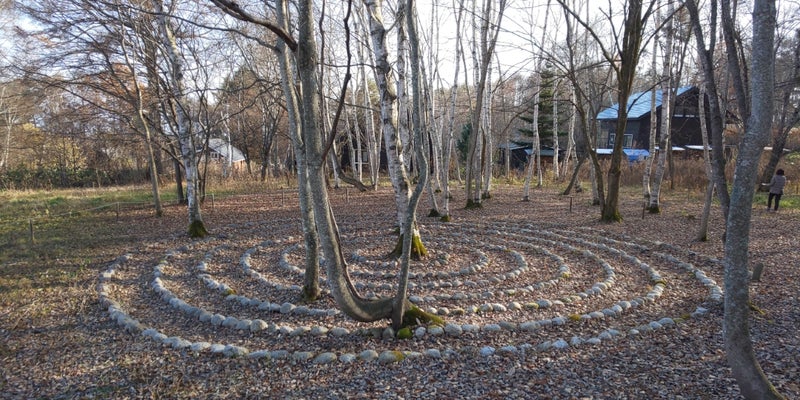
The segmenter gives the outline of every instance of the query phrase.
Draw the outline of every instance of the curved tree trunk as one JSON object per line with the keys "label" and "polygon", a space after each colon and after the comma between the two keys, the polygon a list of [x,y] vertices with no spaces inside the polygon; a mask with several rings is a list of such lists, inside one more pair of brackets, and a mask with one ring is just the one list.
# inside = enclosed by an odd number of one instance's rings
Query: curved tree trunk
{"label": "curved tree trunk", "polygon": [[297,64],[300,78],[302,97],[301,129],[306,149],[309,184],[316,226],[318,231],[320,244],[326,260],[326,270],[328,282],[333,296],[343,313],[357,321],[367,322],[390,318],[393,306],[393,299],[383,299],[376,301],[370,301],[363,298],[358,294],[349,278],[341,248],[338,230],[331,208],[327,190],[323,154],[324,150],[319,123],[321,114],[316,70],[317,58],[314,31],[313,4],[312,0],[302,0],[299,4]]}

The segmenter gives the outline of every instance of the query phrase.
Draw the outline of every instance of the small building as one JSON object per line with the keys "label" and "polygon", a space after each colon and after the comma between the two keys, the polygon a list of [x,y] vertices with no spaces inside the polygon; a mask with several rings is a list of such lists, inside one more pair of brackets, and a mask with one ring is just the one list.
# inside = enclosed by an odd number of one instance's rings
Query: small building
{"label": "small building", "polygon": [[203,153],[209,156],[211,161],[220,163],[224,165],[230,159],[231,165],[235,169],[245,162],[246,158],[240,150],[221,138],[210,138],[208,141],[208,148]]}
{"label": "small building", "polygon": [[[699,89],[693,86],[677,87],[671,127],[671,147],[702,146],[702,138],[700,128],[700,118],[698,109]],[[628,100],[628,118],[623,140],[623,149],[649,149],[651,114],[652,91],[632,93]],[[619,104],[615,104],[598,113],[597,118],[599,129],[597,140],[598,149],[610,149],[614,147]],[[661,135],[661,119],[662,93],[661,89],[655,89],[655,103],[658,121],[656,136],[657,140]]]}
{"label": "small building", "polygon": [[[513,140],[501,143],[496,146],[500,153],[497,162],[501,164],[505,163],[505,155],[508,151],[510,155],[509,163],[511,169],[523,170],[526,166],[533,152],[533,147],[532,143],[524,141],[524,138],[519,141]],[[552,147],[546,146],[540,146],[540,156],[543,161],[552,163],[552,161],[555,151]],[[563,158],[564,154],[564,150],[559,148],[559,158]]]}

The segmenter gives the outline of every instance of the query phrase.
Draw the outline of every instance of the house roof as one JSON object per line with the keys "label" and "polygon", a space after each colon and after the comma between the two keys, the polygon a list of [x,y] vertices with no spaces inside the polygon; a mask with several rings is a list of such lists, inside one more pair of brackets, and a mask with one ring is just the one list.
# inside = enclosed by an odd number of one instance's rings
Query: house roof
{"label": "house roof", "polygon": [[[652,91],[634,93],[630,95],[627,103],[628,113],[628,119],[638,119],[651,112],[651,105]],[[599,112],[596,120],[616,120],[618,117],[619,104],[615,104]],[[662,103],[662,89],[655,89],[656,107],[660,107]],[[692,86],[684,86],[677,89],[677,96],[682,95],[694,87]]]}
{"label": "house roof", "polygon": [[243,154],[238,148],[231,145],[230,148],[225,140],[218,138],[210,138],[208,141],[209,148],[220,155],[220,157],[227,159],[229,154],[228,150],[230,149],[230,156],[232,162],[238,162],[246,160]]}

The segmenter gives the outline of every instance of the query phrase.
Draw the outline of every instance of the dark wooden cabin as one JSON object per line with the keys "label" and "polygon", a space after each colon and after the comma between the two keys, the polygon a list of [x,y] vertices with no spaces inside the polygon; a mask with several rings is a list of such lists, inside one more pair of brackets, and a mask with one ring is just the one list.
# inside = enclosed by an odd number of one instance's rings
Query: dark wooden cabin
{"label": "dark wooden cabin", "polygon": [[[699,88],[692,86],[686,86],[677,88],[671,129],[672,147],[696,146],[702,144],[698,106]],[[624,136],[623,148],[630,149],[649,149],[649,134],[650,130],[652,91],[632,93],[628,101],[628,119]],[[615,104],[601,111],[597,116],[600,131],[598,135],[597,149],[613,148],[616,137],[617,113],[619,105]],[[661,89],[655,89],[658,121],[658,129],[655,137],[660,139],[661,119],[662,93]]]}

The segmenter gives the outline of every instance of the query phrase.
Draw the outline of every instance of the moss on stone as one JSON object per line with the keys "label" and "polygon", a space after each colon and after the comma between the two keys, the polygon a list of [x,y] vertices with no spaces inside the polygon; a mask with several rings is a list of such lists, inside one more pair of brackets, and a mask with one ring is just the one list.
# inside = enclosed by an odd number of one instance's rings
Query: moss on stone
{"label": "moss on stone", "polygon": [[439,326],[444,326],[445,324],[443,319],[436,315],[426,312],[415,306],[411,306],[403,315],[401,330],[408,327],[424,324]]}
{"label": "moss on stone", "polygon": [[413,335],[412,331],[411,331],[410,327],[402,327],[397,333],[397,338],[400,339],[410,339]]}

